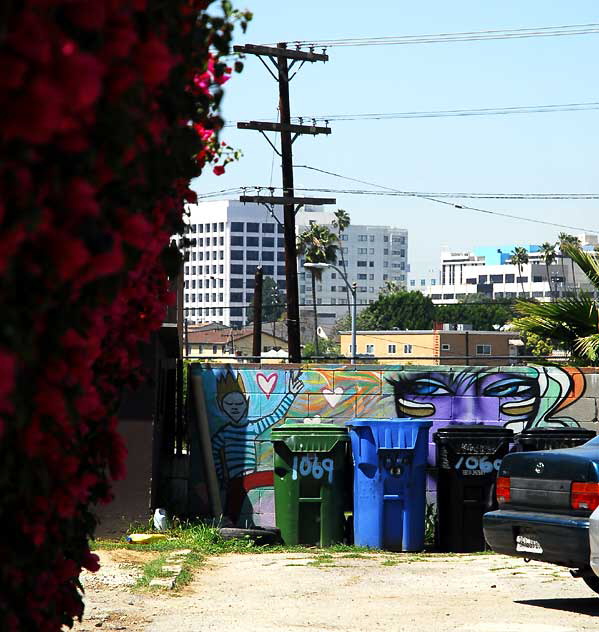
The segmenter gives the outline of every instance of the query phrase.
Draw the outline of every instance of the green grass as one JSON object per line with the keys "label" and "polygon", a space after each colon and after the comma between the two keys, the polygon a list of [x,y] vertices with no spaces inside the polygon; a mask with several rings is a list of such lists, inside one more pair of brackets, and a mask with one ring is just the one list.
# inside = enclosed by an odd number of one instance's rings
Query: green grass
{"label": "green grass", "polygon": [[[142,575],[138,580],[134,586],[134,590],[139,590],[150,589],[150,583],[153,579],[171,577],[173,573],[162,571],[162,565],[172,565],[176,562],[168,561],[169,553],[164,553],[144,565]],[[193,571],[203,564],[204,556],[194,553],[192,553],[180,558],[176,563],[182,565],[182,570],[176,578],[174,589],[178,589],[186,585],[193,579]]]}

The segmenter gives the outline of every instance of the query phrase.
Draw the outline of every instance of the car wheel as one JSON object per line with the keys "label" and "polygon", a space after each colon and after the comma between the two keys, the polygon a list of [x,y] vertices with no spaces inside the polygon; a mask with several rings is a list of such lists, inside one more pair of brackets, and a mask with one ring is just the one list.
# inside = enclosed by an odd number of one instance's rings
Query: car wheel
{"label": "car wheel", "polygon": [[599,577],[597,576],[583,576],[582,578],[583,580],[590,589],[599,594]]}

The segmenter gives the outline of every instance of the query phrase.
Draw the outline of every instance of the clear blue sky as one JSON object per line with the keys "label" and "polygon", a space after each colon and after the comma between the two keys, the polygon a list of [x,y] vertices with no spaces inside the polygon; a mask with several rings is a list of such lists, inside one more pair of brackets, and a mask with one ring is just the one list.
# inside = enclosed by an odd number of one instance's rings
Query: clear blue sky
{"label": "clear blue sky", "polygon": [[[398,189],[424,191],[513,192],[598,192],[599,110],[486,117],[334,122],[331,136],[301,137],[294,144],[294,164],[305,164]],[[599,34],[580,36],[402,46],[330,48],[328,63],[305,64],[291,85],[291,115],[309,115],[484,108],[599,101],[596,64],[599,58]],[[261,44],[286,41],[525,28],[599,22],[599,2],[592,0],[549,2],[545,0],[454,0],[407,1],[401,0],[276,2],[268,0],[235,1],[236,6],[255,12],[246,37],[239,34],[236,42]],[[457,249],[508,243],[538,243],[556,238],[559,228],[487,216],[408,198],[337,195],[337,207],[348,210],[354,223],[394,224],[409,229],[409,260],[416,273],[438,264],[441,246]],[[206,173],[193,187],[200,193],[241,186],[281,184],[280,163],[265,140],[258,132],[231,128],[224,129],[222,138],[244,151],[244,158],[219,177]],[[228,121],[275,119],[278,102],[277,86],[257,57],[247,56],[245,71],[228,82],[222,111]],[[599,230],[598,201],[539,201],[469,200],[473,206]],[[365,188],[355,184],[297,168],[294,181],[297,187]]]}

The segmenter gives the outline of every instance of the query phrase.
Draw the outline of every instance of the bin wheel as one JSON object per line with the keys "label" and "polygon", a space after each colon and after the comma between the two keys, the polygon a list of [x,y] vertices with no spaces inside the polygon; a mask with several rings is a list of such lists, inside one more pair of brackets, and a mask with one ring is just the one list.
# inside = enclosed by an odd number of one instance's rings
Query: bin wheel
{"label": "bin wheel", "polygon": [[225,540],[240,539],[249,539],[258,544],[266,545],[267,544],[275,544],[281,542],[280,530],[276,528],[230,528],[220,528],[219,531],[220,536]]}
{"label": "bin wheel", "polygon": [[583,580],[590,589],[599,594],[599,577],[597,576],[593,576],[587,575],[589,576],[583,576],[582,578]]}

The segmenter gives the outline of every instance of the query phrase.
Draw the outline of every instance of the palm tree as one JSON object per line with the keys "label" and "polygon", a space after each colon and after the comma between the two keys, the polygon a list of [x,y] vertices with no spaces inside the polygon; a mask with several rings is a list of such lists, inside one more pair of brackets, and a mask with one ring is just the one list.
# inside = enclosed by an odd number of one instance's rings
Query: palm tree
{"label": "palm tree", "polygon": [[[552,303],[545,303],[518,301],[516,305],[516,311],[520,316],[511,323],[515,329],[525,333],[532,333],[557,343],[571,353],[571,360],[576,362],[595,365],[599,364],[599,306],[596,300],[589,294],[559,299]],[[599,257],[597,253],[584,251],[572,243],[563,243],[560,249],[576,263],[597,291],[599,291]]]}
{"label": "palm tree", "polygon": [[[337,228],[338,241],[342,242],[342,235],[350,224],[350,217],[346,210],[338,209],[334,214],[335,218],[332,222],[333,227]],[[344,249],[340,245],[339,249],[341,257],[341,262],[345,277],[347,278],[347,272],[346,263],[344,255]],[[346,283],[345,285],[348,308],[348,313],[351,313],[350,290]]]}
{"label": "palm tree", "polygon": [[554,297],[554,293],[551,282],[550,269],[550,265],[556,260],[557,254],[556,256],[555,244],[548,242],[544,242],[540,247],[541,257],[546,267],[547,278],[549,286],[551,296]]}
{"label": "palm tree", "polygon": [[[581,243],[579,238],[573,235],[563,232],[558,235],[558,245],[561,253],[562,265],[562,274],[564,278],[564,284],[565,280],[564,253],[564,248],[570,245],[576,247],[580,247]],[[572,267],[572,278],[574,284],[574,260],[571,261]]]}
{"label": "palm tree", "polygon": [[[297,253],[305,256],[306,262],[311,263],[336,263],[338,246],[338,239],[336,235],[330,231],[328,227],[312,223],[309,228],[297,236]],[[316,294],[316,281],[321,279],[322,271],[318,269],[311,269],[312,277],[312,294],[314,317],[314,343],[316,356],[319,356],[318,339],[317,331],[318,325]]]}
{"label": "palm tree", "polygon": [[522,294],[525,295],[522,273],[523,265],[528,263],[529,259],[528,255],[528,251],[523,247],[515,247],[511,255],[510,263],[518,266],[518,270],[522,289]]}

